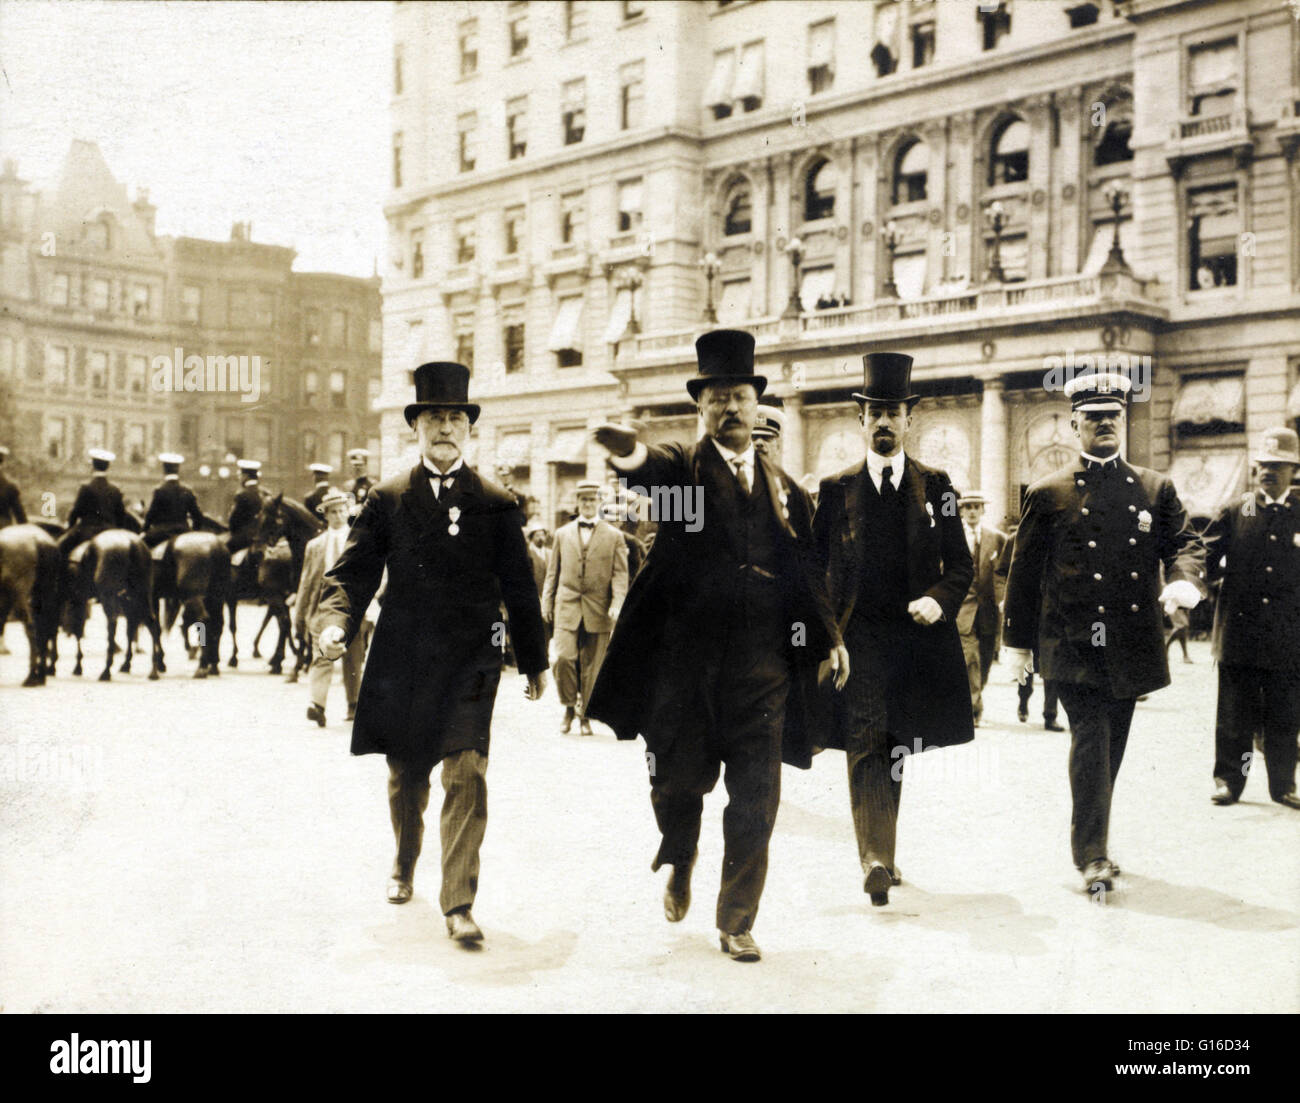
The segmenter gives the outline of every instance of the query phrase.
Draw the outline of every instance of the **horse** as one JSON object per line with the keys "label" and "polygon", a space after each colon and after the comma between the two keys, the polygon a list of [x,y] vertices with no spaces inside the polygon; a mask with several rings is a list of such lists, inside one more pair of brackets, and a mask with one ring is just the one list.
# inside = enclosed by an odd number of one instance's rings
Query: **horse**
{"label": "horse", "polygon": [[31,687],[43,685],[47,676],[54,676],[54,649],[58,623],[58,593],[60,562],[56,543],[42,528],[34,524],[16,524],[0,528],[0,636],[10,615],[24,622],[29,645],[29,672],[22,686]]}
{"label": "horse", "polygon": [[[278,628],[277,643],[268,665],[269,673],[282,674],[286,643],[296,659],[300,659],[300,650],[292,636],[288,601],[295,594],[301,573],[306,544],[323,529],[323,523],[302,503],[279,494],[267,501],[258,517],[257,532],[253,547],[263,551],[257,574],[258,595],[265,603]],[[237,596],[232,585],[228,606],[231,633],[234,646],[228,666],[237,667],[236,609]]]}
{"label": "horse", "polygon": [[99,533],[86,543],[84,552],[68,565],[73,574],[67,610],[68,628],[77,639],[77,659],[73,674],[79,676],[82,672],[83,655],[81,646],[90,598],[97,598],[107,622],[108,646],[105,666],[99,677],[99,681],[110,681],[112,663],[117,651],[116,628],[118,616],[126,619],[126,649],[120,673],[130,673],[139,624],[144,624],[152,639],[150,680],[157,680],[162,668],[162,651],[158,621],[154,610],[151,552],[139,536],[124,529],[114,528]]}
{"label": "horse", "polygon": [[182,635],[188,647],[191,627],[198,623],[200,632],[195,679],[219,675],[219,644],[224,625],[223,612],[233,587],[230,557],[225,541],[215,534],[202,531],[181,533],[169,540],[158,566],[156,591],[158,600],[164,607],[163,628],[170,632],[179,611],[183,611]]}

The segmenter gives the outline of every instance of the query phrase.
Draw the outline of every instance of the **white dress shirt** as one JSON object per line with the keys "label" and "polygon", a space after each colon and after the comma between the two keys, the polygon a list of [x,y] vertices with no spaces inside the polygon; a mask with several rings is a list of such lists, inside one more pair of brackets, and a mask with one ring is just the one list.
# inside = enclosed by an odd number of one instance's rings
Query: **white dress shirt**
{"label": "white dress shirt", "polygon": [[464,465],[463,459],[459,457],[447,472],[439,472],[428,459],[422,457],[422,461],[430,477],[430,485],[435,497],[439,498],[442,484],[439,480],[447,479],[457,474]]}
{"label": "white dress shirt", "polygon": [[714,438],[710,438],[717,450],[739,481],[739,476],[737,472],[737,465],[743,466],[751,491],[755,484],[755,454],[752,442],[744,452],[738,453],[721,444]]}
{"label": "white dress shirt", "polygon": [[325,548],[325,567],[326,571],[330,570],[338,560],[346,543],[349,530],[345,524],[337,529],[327,529]]}
{"label": "white dress shirt", "polygon": [[897,491],[900,487],[905,460],[905,456],[902,449],[892,456],[888,457],[881,456],[869,449],[866,456],[867,468],[876,490],[880,492],[884,466],[891,466],[890,482]]}

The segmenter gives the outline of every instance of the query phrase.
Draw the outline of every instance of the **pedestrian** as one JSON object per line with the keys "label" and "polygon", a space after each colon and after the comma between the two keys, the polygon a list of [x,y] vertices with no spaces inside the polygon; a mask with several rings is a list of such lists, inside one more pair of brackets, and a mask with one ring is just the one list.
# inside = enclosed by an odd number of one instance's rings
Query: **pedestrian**
{"label": "pedestrian", "polygon": [[1005,574],[1000,572],[1007,536],[999,530],[983,523],[986,501],[981,491],[971,491],[962,495],[957,502],[962,521],[962,530],[973,561],[974,579],[957,614],[957,623],[966,664],[974,726],[980,726],[983,710],[982,692],[987,683],[991,666],[998,652],[1001,632],[1001,607],[1005,586]]}
{"label": "pedestrian", "polygon": [[173,536],[202,526],[204,517],[192,490],[180,482],[180,467],[185,457],[176,453],[161,453],[158,458],[163,470],[163,481],[154,489],[149,506],[144,516],[144,542],[151,548],[165,542]]}
{"label": "pedestrian", "polygon": [[705,794],[713,790],[723,766],[729,801],[723,815],[724,855],[716,915],[722,949],[737,961],[758,961],[761,954],[752,934],[767,870],[769,841],[778,808],[782,759],[807,768],[812,760],[802,694],[790,687],[815,679],[817,664],[839,644],[820,580],[811,564],[811,505],[787,473],[754,449],[751,435],[766,378],[754,371],[754,336],[744,331],[723,329],[704,333],[696,342],[698,373],[685,384],[700,413],[705,436],[695,443],[647,446],[629,426],[606,424],[595,429],[594,439],[609,451],[611,464],[637,486],[654,487],[663,502],[655,542],[620,614],[586,714],[610,725],[620,739],[646,738],[652,807],[662,838],[651,868],[672,865],[664,897],[665,918],[675,923],[686,916]]}
{"label": "pedestrian", "polygon": [[405,421],[416,430],[421,460],[412,470],[371,487],[340,558],[325,576],[320,606],[320,648],[327,659],[339,658],[360,629],[365,612],[387,567],[387,586],[359,692],[351,745],[353,754],[386,754],[389,771],[388,794],[397,849],[387,899],[397,905],[411,900],[433,767],[440,762],[445,796],[441,814],[442,884],[439,901],[451,939],[475,943],[484,937],[470,912],[477,891],[480,849],[487,822],[486,779],[492,714],[501,674],[504,625],[498,617],[503,602],[529,701],[541,699],[546,683],[547,657],[543,623],[516,499],[464,462],[463,451],[481,408],[468,400],[469,368],[457,363],[431,362],[414,370],[416,400],[404,408]]}
{"label": "pedestrian", "polygon": [[[1204,548],[1189,520],[1172,481],[1164,474],[1128,463],[1120,456],[1131,380],[1117,373],[1091,373],[1074,377],[1064,388],[1072,406],[1070,423],[1081,450],[1078,461],[1042,478],[1029,488],[1014,544],[1006,594],[1004,632],[1012,675],[1024,681],[1037,653],[1044,678],[1055,681],[1070,724],[1069,778],[1072,797],[1071,851],[1087,891],[1110,890],[1118,870],[1109,857],[1108,834],[1112,798],[1137,699],[1170,683],[1160,610],[1167,604],[1192,608],[1204,595]],[[1161,565],[1169,582],[1160,588]]]}
{"label": "pedestrian", "polygon": [[1214,804],[1227,806],[1239,800],[1254,758],[1252,736],[1261,732],[1270,799],[1293,809],[1300,809],[1295,782],[1300,714],[1300,510],[1291,481],[1300,463],[1300,440],[1293,429],[1277,428],[1265,432],[1261,448],[1255,453],[1255,489],[1221,510],[1206,533],[1208,579],[1219,584],[1214,617],[1213,654],[1218,663],[1218,696],[1215,735]]}
{"label": "pedestrian", "polygon": [[[1056,683],[1045,678],[1041,678],[1043,689],[1043,708],[1042,713],[1044,730],[1056,732],[1063,731],[1064,727],[1058,722],[1059,696]],[[1019,722],[1023,723],[1027,722],[1029,713],[1029,704],[1032,698],[1035,676],[1031,670],[1026,676],[1024,681],[1017,684],[1018,704],[1017,714]],[[1033,665],[1037,668],[1039,661],[1038,656],[1034,656]]]}
{"label": "pedestrian", "polygon": [[[0,528],[13,524],[26,523],[27,517],[21,499],[19,488],[0,470]],[[10,453],[7,446],[0,445],[0,469]]]}
{"label": "pedestrian", "polygon": [[819,566],[825,574],[832,610],[847,649],[849,674],[842,694],[834,695],[824,745],[846,751],[851,806],[864,884],[873,906],[887,905],[889,888],[901,880],[894,857],[904,762],[910,753],[969,742],[974,738],[971,702],[956,617],[972,580],[973,566],[949,476],[906,455],[905,444],[918,396],[911,389],[912,357],[898,353],[865,354],[863,392],[854,394],[867,446],[865,461],[821,480],[814,531]]}
{"label": "pedestrian", "polygon": [[[332,676],[333,662],[322,653],[318,638],[321,625],[319,606],[325,574],[335,565],[349,537],[348,512],[352,501],[350,495],[338,488],[330,487],[315,509],[324,516],[327,529],[307,543],[304,555],[304,564],[294,605],[294,633],[302,641],[311,637],[312,658],[308,673],[310,696],[307,718],[324,728],[326,721],[325,707]],[[342,655],[342,674],[347,706],[346,721],[354,719],[367,640],[365,631],[359,631]]]}
{"label": "pedestrian", "polygon": [[578,517],[558,529],[546,573],[541,601],[543,621],[554,629],[555,655],[553,671],[557,692],[564,709],[561,734],[568,734],[577,712],[582,736],[593,735],[586,710],[607,646],[610,634],[626,597],[629,583],[628,550],[622,533],[598,515],[601,488],[598,482],[580,482],[576,489]]}
{"label": "pedestrian", "polygon": [[547,531],[538,521],[527,523],[525,530],[529,556],[538,593],[540,599],[543,592],[548,564]]}
{"label": "pedestrian", "polygon": [[325,496],[331,489],[329,477],[333,470],[331,465],[324,463],[314,462],[308,465],[308,470],[312,473],[314,481],[313,489],[303,498],[303,503],[309,511],[318,512],[318,507]]}
{"label": "pedestrian", "polygon": [[113,452],[96,448],[88,451],[92,466],[92,477],[81,485],[67,519],[67,529],[58,539],[59,552],[65,561],[80,544],[111,528],[124,528],[134,532],[140,532],[140,526],[127,510],[121,490],[107,478],[107,472],[115,457]]}

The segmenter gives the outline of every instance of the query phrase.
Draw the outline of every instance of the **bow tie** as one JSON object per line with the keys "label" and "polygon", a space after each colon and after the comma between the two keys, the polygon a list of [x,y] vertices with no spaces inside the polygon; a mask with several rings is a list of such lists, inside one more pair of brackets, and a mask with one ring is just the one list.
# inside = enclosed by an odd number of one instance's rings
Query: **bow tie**
{"label": "bow tie", "polygon": [[579,523],[580,528],[590,529],[594,529],[595,522],[593,521],[580,520]]}

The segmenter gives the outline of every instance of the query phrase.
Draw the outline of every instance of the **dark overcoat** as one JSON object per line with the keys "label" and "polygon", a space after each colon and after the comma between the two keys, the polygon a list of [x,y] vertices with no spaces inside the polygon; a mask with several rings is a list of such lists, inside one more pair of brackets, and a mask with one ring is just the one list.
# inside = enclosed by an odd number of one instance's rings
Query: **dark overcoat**
{"label": "dark overcoat", "polygon": [[1205,532],[1206,566],[1209,583],[1219,583],[1213,626],[1213,655],[1220,663],[1289,672],[1300,684],[1300,503],[1292,490],[1281,505],[1269,506],[1259,492],[1249,493],[1222,509]]}
{"label": "dark overcoat", "polygon": [[[897,744],[914,751],[918,739],[922,750],[970,742],[974,736],[968,679],[956,619],[973,576],[973,563],[956,508],[957,496],[946,473],[906,457],[899,486],[904,508],[905,546],[897,552],[907,563],[907,589],[902,605],[926,595],[936,600],[943,612],[943,619],[927,627],[901,617],[887,629],[907,634],[903,642],[916,660],[896,712],[908,718],[907,730],[890,731]],[[825,575],[831,605],[841,634],[847,629],[861,587],[872,582],[862,577],[865,495],[876,493],[864,462],[821,480],[813,533],[818,561]],[[827,678],[820,695],[821,747],[843,749],[845,710],[836,709],[831,681]],[[873,677],[872,672],[850,667],[850,678]]]}
{"label": "dark overcoat", "polygon": [[423,464],[408,473],[372,487],[336,564],[324,577],[317,627],[341,626],[350,645],[387,567],[385,596],[369,650],[358,698],[351,748],[354,754],[382,753],[401,758],[437,759],[468,748],[488,754],[491,718],[502,664],[505,625],[499,620],[502,601],[508,613],[510,635],[520,672],[532,676],[547,669],[547,647],[538,596],[514,497],[467,466],[459,470],[454,484],[435,498]]}
{"label": "dark overcoat", "polygon": [[177,532],[184,531],[192,524],[195,529],[200,529],[205,521],[193,491],[175,479],[167,479],[154,490],[144,520],[146,532],[157,529],[172,529]]}
{"label": "dark overcoat", "polygon": [[1172,481],[1164,474],[1117,460],[1109,470],[1087,470],[1081,458],[1029,487],[1014,542],[1005,599],[1003,643],[1012,648],[1035,649],[1044,679],[1106,687],[1115,698],[1136,698],[1170,684],[1159,592],[1162,564],[1166,581],[1189,580],[1204,594],[1204,544],[1189,522]]}
{"label": "dark overcoat", "polygon": [[265,501],[269,499],[258,485],[244,487],[235,495],[229,516],[228,525],[229,532],[228,543],[232,550],[239,550],[250,545],[256,540],[258,533],[258,520]]}
{"label": "dark overcoat", "polygon": [[2,473],[0,473],[0,528],[7,525],[25,523],[27,519],[21,500],[21,496],[18,487]]}
{"label": "dark overcoat", "polygon": [[[660,518],[655,542],[630,588],[586,710],[588,716],[609,724],[621,740],[643,735],[649,752],[662,753],[671,747],[687,710],[698,708],[704,690],[702,657],[719,653],[732,626],[736,552],[734,542],[741,523],[735,496],[726,490],[736,480],[710,439],[693,444],[652,446],[644,466],[625,477],[646,487],[700,494],[702,524],[692,533],[684,517]],[[839,639],[812,556],[811,537],[812,506],[810,497],[766,455],[756,455],[779,531],[777,551],[787,616],[791,625],[786,653],[791,675],[783,735],[783,761],[806,769],[812,754],[807,688],[815,685],[817,666]]]}
{"label": "dark overcoat", "polygon": [[140,525],[126,510],[122,492],[102,474],[97,474],[80,486],[68,518],[68,529],[74,529],[89,537],[111,528],[122,528],[139,533]]}

